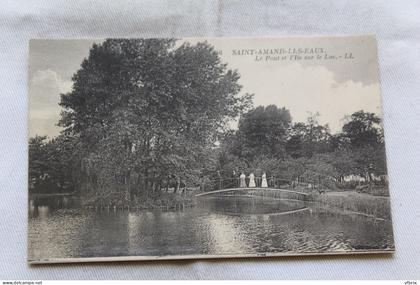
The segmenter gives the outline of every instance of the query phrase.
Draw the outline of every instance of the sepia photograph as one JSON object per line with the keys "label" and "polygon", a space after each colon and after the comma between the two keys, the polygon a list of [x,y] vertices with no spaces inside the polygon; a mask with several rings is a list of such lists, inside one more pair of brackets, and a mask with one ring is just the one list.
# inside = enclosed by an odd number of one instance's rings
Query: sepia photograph
{"label": "sepia photograph", "polygon": [[29,41],[29,69],[28,262],[32,264],[101,261],[226,258],[311,255],[391,253],[395,251],[391,215],[376,40],[374,36],[242,38],[36,39]]}

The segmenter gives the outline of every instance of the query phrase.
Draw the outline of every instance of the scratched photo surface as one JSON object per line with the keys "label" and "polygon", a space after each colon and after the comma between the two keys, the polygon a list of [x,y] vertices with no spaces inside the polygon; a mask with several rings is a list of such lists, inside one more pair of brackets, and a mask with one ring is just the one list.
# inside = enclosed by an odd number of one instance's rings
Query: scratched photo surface
{"label": "scratched photo surface", "polygon": [[371,36],[348,37],[236,38],[30,40],[29,47],[29,88],[28,263],[39,263],[161,259],[175,259],[366,253],[392,253],[394,249],[382,116],[376,40]]}

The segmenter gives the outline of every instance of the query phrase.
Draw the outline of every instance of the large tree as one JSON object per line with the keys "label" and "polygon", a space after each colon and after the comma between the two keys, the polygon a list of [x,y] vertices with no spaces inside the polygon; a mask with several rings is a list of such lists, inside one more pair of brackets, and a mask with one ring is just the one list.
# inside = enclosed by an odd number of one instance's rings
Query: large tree
{"label": "large tree", "polygon": [[274,105],[270,105],[268,106],[260,106],[247,112],[241,116],[238,129],[233,144],[236,148],[232,151],[238,156],[245,159],[250,162],[257,157],[262,155],[269,156],[281,159],[285,157],[285,147],[287,136],[287,132],[291,122],[291,117],[289,111],[284,108],[280,108]]}
{"label": "large tree", "polygon": [[342,135],[346,140],[353,154],[353,158],[355,165],[354,173],[366,176],[367,180],[373,180],[373,174],[386,174],[386,156],[385,152],[383,130],[380,117],[373,113],[366,112],[362,110],[352,114],[346,119],[348,120],[343,127]]}
{"label": "large tree", "polygon": [[46,143],[47,136],[36,136],[29,139],[29,150],[28,154],[29,158],[28,180],[29,188],[31,192],[38,191],[40,190],[40,186],[41,180],[45,179],[49,169],[49,167],[47,162],[48,156],[46,149]]}
{"label": "large tree", "polygon": [[77,161],[75,151],[77,144],[75,139],[62,134],[48,141],[46,136],[36,136],[29,140],[29,184],[32,192],[54,193],[59,192],[70,192],[74,190],[74,186],[79,183],[79,178],[76,166]]}
{"label": "large tree", "polygon": [[227,121],[236,117],[250,105],[250,95],[240,95],[241,87],[238,83],[239,75],[236,71],[229,70],[221,61],[216,51],[207,43],[177,45],[175,40],[152,39],[132,40],[107,40],[101,44],[93,46],[88,57],[82,64],[81,69],[73,76],[74,86],[71,92],[62,96],[61,104],[65,109],[60,122],[67,132],[79,138],[84,146],[85,163],[102,181],[99,192],[106,188],[121,187],[129,192],[133,184],[136,192],[156,192],[164,178],[173,176],[183,180],[195,181],[210,149],[223,129]]}
{"label": "large tree", "polygon": [[381,120],[378,116],[373,113],[365,112],[362,110],[352,114],[348,119],[347,123],[343,127],[343,133],[345,137],[347,137],[352,147],[357,147],[375,146],[379,145],[383,143],[383,130],[381,124]]}
{"label": "large tree", "polygon": [[319,113],[316,113],[309,116],[306,123],[299,122],[294,124],[290,129],[288,133],[288,139],[286,145],[286,150],[289,155],[294,158],[305,157],[309,158],[318,153],[323,153],[331,151],[331,136],[328,125],[320,125],[318,121]]}

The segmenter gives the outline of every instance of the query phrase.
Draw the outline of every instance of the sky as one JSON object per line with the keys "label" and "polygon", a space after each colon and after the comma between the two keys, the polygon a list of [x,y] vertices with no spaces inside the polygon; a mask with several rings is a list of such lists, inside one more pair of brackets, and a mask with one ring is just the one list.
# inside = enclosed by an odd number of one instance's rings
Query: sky
{"label": "sky", "polygon": [[[237,70],[241,77],[239,82],[243,87],[241,93],[254,93],[254,106],[274,104],[289,109],[294,122],[304,122],[310,114],[320,113],[319,120],[320,124],[328,124],[333,134],[339,132],[344,124],[343,117],[359,110],[373,112],[382,117],[377,59],[376,40],[372,37],[360,36],[362,37],[266,38],[216,38],[198,39],[188,38],[180,40],[179,44],[185,40],[193,44],[205,40],[218,51],[223,62],[227,63],[228,68]],[[60,94],[71,91],[72,84],[71,77],[80,67],[82,60],[88,56],[90,48],[94,42],[101,43],[102,39],[90,40],[31,40],[29,55],[29,136],[42,135],[53,137],[59,134],[60,128],[56,125],[59,119],[61,110],[58,105]],[[235,128],[237,124],[233,121],[230,127]],[[306,53],[296,54],[299,50]]]}

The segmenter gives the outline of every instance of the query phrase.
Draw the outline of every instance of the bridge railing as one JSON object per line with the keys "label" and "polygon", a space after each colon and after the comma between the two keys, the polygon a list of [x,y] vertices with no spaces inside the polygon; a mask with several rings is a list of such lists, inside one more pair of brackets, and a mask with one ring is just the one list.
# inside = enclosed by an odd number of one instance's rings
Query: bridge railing
{"label": "bridge railing", "polygon": [[[265,188],[262,184],[263,177],[254,177],[255,181],[255,186],[250,187],[250,180],[248,176],[245,180],[246,187],[242,187],[245,185],[241,185],[241,178],[225,178],[213,179],[206,182],[202,184],[200,188],[202,192],[206,192],[220,190],[238,188]],[[275,177],[271,176],[272,177],[266,177],[267,183],[266,189],[268,188],[292,190],[301,189],[306,189],[310,190],[323,188],[323,184],[318,181],[307,180],[299,181],[291,179]]]}

